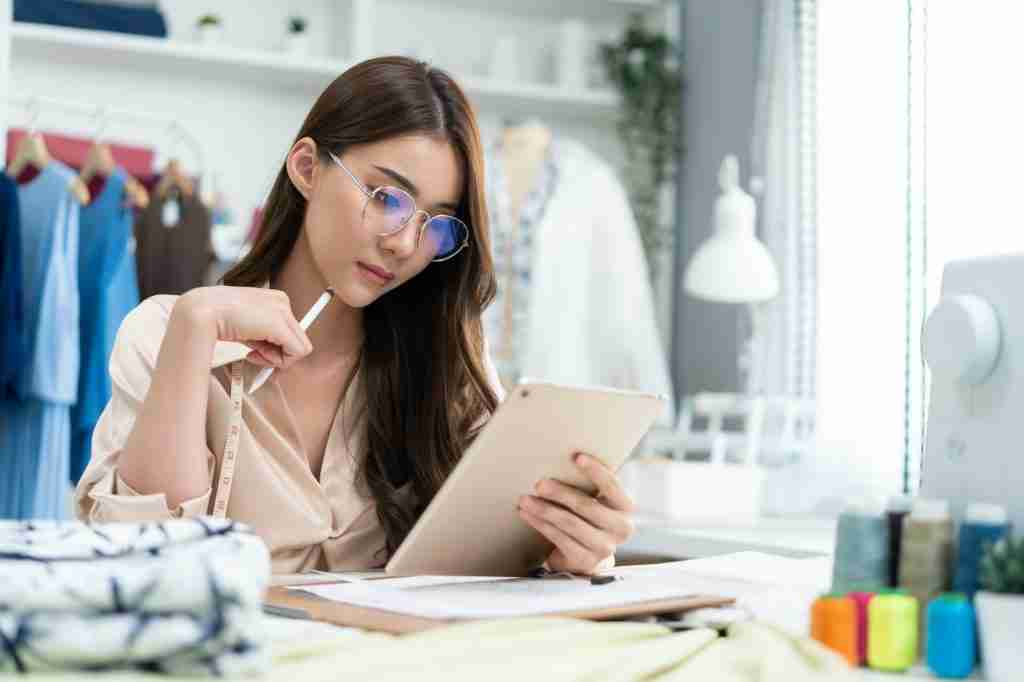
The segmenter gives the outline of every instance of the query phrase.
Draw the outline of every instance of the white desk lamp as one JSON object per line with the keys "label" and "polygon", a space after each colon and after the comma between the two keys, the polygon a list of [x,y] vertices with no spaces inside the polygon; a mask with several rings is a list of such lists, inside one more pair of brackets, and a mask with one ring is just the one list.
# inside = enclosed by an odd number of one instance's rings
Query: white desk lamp
{"label": "white desk lamp", "polygon": [[756,235],[756,205],[753,197],[739,186],[739,163],[734,155],[728,155],[723,160],[719,173],[719,182],[722,192],[716,201],[714,211],[714,233],[696,251],[689,263],[685,275],[684,290],[696,298],[717,302],[746,304],[751,316],[751,333],[738,357],[738,366],[745,391],[749,396],[760,392],[760,373],[763,338],[763,304],[778,295],[780,288],[778,272],[772,256]]}

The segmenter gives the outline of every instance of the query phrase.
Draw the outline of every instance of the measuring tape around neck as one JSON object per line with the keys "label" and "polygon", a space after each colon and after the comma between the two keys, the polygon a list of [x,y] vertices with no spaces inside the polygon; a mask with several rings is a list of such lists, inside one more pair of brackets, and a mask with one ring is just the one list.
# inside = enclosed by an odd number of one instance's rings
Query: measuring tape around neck
{"label": "measuring tape around neck", "polygon": [[232,488],[240,438],[243,393],[242,360],[231,363],[230,369],[231,387],[230,396],[232,407],[228,432],[221,462],[213,511],[213,516],[219,518],[225,518],[229,498]]}

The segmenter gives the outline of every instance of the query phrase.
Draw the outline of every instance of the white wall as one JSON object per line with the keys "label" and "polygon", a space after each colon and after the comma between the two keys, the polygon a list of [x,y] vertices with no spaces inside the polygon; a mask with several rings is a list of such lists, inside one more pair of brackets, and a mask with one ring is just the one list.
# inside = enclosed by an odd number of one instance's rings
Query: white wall
{"label": "white wall", "polygon": [[744,179],[748,177],[750,144],[753,121],[761,4],[759,0],[730,0],[723,2],[688,0],[683,4],[682,25],[684,83],[683,108],[683,165],[677,207],[680,225],[676,246],[675,321],[674,387],[679,395],[708,391],[732,391],[740,387],[736,361],[738,345],[737,319],[741,311],[735,306],[699,300],[683,294],[681,280],[691,256],[712,232],[712,210],[718,191],[718,170],[725,154],[737,154]]}

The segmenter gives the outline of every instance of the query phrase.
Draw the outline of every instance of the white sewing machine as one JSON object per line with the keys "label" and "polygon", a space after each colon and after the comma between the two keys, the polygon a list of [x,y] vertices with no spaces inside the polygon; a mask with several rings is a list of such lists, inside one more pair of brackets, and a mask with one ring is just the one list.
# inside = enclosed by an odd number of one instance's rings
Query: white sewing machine
{"label": "white sewing machine", "polygon": [[952,511],[959,518],[968,502],[989,502],[1006,506],[1016,531],[1024,529],[1024,328],[1024,253],[948,263],[943,274],[941,299],[928,318],[923,335],[923,352],[933,375],[921,495],[950,500]]}

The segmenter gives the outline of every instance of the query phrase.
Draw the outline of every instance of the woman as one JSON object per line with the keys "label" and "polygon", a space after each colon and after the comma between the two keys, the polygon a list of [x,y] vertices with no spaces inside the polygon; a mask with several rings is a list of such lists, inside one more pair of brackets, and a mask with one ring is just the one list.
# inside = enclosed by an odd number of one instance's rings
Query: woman
{"label": "woman", "polygon": [[[249,255],[224,277],[225,286],[194,289],[181,297],[157,296],[144,301],[123,323],[111,360],[113,395],[95,431],[92,459],[76,491],[78,516],[90,520],[152,520],[220,511],[253,527],[270,546],[274,572],[381,567],[393,553],[503,395],[486,351],[479,320],[496,289],[489,250],[479,132],[468,100],[449,76],[420,62],[394,57],[369,60],[346,71],[323,92],[306,118],[267,199],[263,230]],[[583,454],[576,461],[602,493],[596,499],[550,479],[520,500],[520,517],[555,544],[547,567],[587,574],[612,562],[615,547],[631,535],[630,502],[611,471]],[[330,286],[334,298],[306,334],[297,321]],[[242,391],[263,367],[276,368],[267,384],[251,395]],[[233,418],[240,414],[235,444],[224,458]]]}

